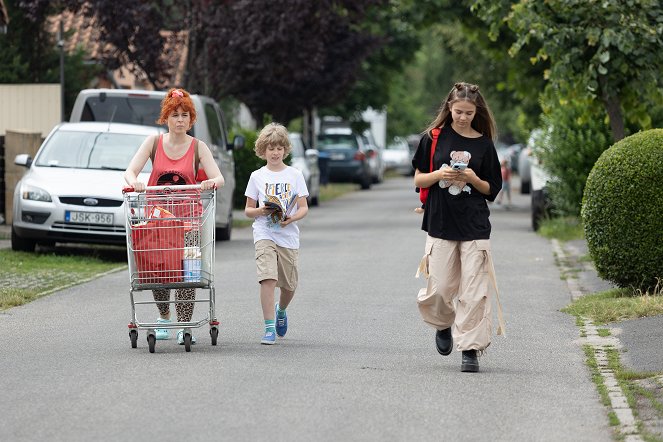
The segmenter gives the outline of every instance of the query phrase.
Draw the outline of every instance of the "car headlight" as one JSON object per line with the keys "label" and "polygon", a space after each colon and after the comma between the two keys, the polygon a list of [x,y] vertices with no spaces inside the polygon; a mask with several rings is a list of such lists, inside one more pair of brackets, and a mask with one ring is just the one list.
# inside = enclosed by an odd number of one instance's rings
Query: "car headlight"
{"label": "car headlight", "polygon": [[27,185],[23,185],[21,191],[22,198],[28,200],[48,202],[52,201],[50,194],[45,190],[38,187]]}

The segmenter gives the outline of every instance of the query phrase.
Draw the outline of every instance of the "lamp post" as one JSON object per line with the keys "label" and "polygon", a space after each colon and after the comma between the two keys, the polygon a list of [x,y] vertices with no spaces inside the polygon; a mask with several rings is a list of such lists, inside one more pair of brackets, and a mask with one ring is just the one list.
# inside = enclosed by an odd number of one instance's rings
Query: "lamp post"
{"label": "lamp post", "polygon": [[61,17],[60,19],[58,36],[57,41],[57,45],[60,51],[60,84],[61,92],[60,90],[61,106],[60,108],[61,112],[61,121],[65,121],[65,85],[64,62],[64,29],[63,18]]}

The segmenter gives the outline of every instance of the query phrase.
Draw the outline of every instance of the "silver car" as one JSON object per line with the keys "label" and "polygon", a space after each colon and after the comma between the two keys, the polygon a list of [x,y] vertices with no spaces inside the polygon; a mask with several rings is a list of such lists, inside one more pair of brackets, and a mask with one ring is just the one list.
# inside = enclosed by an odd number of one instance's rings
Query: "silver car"
{"label": "silver car", "polygon": [[[11,242],[12,249],[18,251],[34,251],[36,244],[52,245],[57,242],[66,243],[126,244],[122,188],[126,185],[123,176],[127,166],[146,137],[164,131],[156,127],[114,123],[62,123],[55,127],[46,138],[33,160],[26,154],[18,155],[14,163],[29,168],[14,190]],[[151,169],[149,160],[139,179],[147,182]]]}
{"label": "silver car", "polygon": [[411,161],[411,155],[409,146],[406,140],[400,137],[395,137],[387,146],[383,153],[384,160],[386,169],[393,170],[402,175],[412,175],[414,172]]}
{"label": "silver car", "polygon": [[303,141],[302,137],[300,133],[290,133],[289,138],[292,146],[291,157],[291,166],[301,171],[304,176],[309,193],[308,204],[315,207],[319,204],[320,186],[320,171],[318,163],[319,152],[315,149],[311,149],[307,148]]}

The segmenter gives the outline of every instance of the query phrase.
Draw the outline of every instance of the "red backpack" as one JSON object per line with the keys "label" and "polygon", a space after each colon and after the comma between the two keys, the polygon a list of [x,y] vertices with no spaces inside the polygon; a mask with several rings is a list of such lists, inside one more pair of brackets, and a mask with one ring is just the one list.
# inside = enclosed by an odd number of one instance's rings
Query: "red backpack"
{"label": "red backpack", "polygon": [[[432,142],[430,156],[430,164],[428,173],[433,172],[433,157],[435,152],[436,146],[440,132],[440,128],[435,128],[431,130],[432,136]],[[429,190],[428,186],[425,188],[420,188],[419,193],[421,204],[425,204],[428,196]]]}

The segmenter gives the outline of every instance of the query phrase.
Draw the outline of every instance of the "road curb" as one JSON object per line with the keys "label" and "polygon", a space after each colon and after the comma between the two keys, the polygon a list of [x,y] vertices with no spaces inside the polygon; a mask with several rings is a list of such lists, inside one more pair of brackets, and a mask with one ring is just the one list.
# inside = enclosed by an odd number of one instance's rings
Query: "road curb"
{"label": "road curb", "polygon": [[[603,384],[607,388],[610,401],[610,408],[619,422],[617,430],[625,442],[640,442],[644,441],[639,432],[637,422],[633,412],[615,376],[614,371],[610,368],[607,353],[610,349],[622,349],[622,344],[616,336],[600,336],[597,328],[590,319],[583,317],[581,329],[583,336],[578,340],[579,345],[591,347]],[[552,247],[562,275],[569,275],[573,270],[567,265],[568,257],[559,240],[551,239]],[[570,296],[572,302],[589,293],[584,292],[575,279],[571,277],[565,277]]]}

